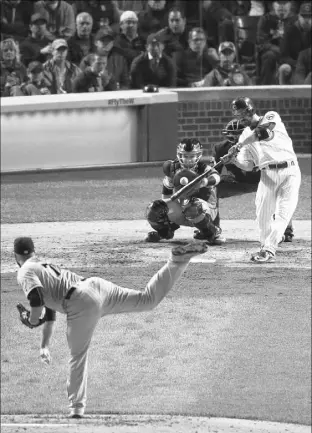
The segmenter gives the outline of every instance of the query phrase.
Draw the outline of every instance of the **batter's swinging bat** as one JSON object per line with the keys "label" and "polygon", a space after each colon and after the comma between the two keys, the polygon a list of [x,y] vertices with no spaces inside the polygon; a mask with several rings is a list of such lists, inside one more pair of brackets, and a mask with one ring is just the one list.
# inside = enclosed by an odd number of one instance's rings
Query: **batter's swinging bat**
{"label": "batter's swinging bat", "polygon": [[[212,169],[216,169],[217,168],[224,163],[224,162],[229,156],[233,157],[233,153],[231,156],[229,153],[221,157],[219,162],[217,163],[212,167],[211,167],[203,173],[201,174],[184,186],[178,191],[171,196],[169,200],[174,201],[178,200],[181,196],[188,192],[198,183],[203,179],[208,176]],[[240,150],[241,146],[239,146],[235,145],[238,153],[239,149]],[[231,149],[234,147],[233,145]]]}

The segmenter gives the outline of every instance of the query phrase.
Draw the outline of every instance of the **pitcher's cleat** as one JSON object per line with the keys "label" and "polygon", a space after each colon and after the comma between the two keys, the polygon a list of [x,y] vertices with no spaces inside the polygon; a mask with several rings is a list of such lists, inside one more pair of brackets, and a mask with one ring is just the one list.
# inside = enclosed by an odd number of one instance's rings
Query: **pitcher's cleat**
{"label": "pitcher's cleat", "polygon": [[184,262],[188,261],[193,257],[200,254],[204,254],[208,249],[207,243],[205,242],[192,242],[183,246],[179,246],[172,248],[171,255],[171,257],[172,261],[177,262]]}
{"label": "pitcher's cleat", "polygon": [[252,255],[251,260],[254,263],[259,263],[257,264],[266,263],[274,263],[275,261],[275,255],[270,252],[266,250],[261,250],[259,253],[255,254]]}

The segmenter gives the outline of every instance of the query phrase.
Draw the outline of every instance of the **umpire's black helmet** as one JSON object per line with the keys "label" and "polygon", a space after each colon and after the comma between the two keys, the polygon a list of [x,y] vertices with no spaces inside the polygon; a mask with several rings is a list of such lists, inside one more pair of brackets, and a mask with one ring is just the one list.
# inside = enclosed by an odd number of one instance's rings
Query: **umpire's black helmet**
{"label": "umpire's black helmet", "polygon": [[255,112],[255,106],[251,99],[247,97],[239,97],[232,101],[231,106],[233,116],[237,118],[252,117]]}

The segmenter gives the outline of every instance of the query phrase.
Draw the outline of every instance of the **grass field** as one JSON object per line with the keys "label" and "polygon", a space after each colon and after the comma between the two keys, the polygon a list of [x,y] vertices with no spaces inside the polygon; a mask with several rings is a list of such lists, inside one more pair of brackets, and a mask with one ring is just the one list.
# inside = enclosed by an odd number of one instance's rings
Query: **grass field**
{"label": "grass field", "polygon": [[[256,419],[311,424],[311,289],[311,272],[308,268],[228,267],[218,262],[214,265],[192,263],[179,284],[156,310],[148,313],[116,316],[103,319],[96,331],[90,351],[88,413],[165,413]],[[2,176],[2,232],[11,224],[46,221],[91,221],[105,219],[143,219],[145,204],[159,195],[160,169],[110,170],[74,173]],[[23,300],[23,294],[17,289],[14,272],[1,275],[1,413],[67,413],[66,381],[68,352],[65,336],[65,318],[59,315],[51,349],[54,364],[49,367],[43,366],[38,359],[40,331],[24,329],[17,321],[16,302]],[[150,277],[163,264],[157,255],[150,262],[140,260],[147,246],[139,239],[132,243],[115,233],[115,239],[101,232],[96,243],[89,242],[87,233],[84,242],[74,236],[69,246],[61,236],[53,238],[53,230],[48,238],[52,248],[40,252],[45,256],[58,251],[65,265],[68,248],[80,248],[76,270],[84,275],[100,275],[124,286],[142,288]],[[252,219],[254,215],[254,193],[221,201],[222,219]],[[295,225],[311,218],[311,166],[303,162],[303,180]],[[310,249],[310,242],[300,239],[284,247],[284,258]],[[7,251],[1,250],[1,259],[7,261]],[[241,232],[235,232],[233,238],[240,238]]]}

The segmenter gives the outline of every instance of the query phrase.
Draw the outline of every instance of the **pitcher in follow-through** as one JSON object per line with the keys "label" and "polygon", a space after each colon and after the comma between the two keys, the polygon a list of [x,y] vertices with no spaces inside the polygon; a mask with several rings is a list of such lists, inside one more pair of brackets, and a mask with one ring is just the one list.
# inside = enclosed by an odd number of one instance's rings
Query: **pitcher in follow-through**
{"label": "pitcher in follow-through", "polygon": [[242,169],[250,171],[256,167],[262,172],[256,195],[256,212],[260,233],[260,251],[252,255],[251,261],[255,263],[275,262],[275,254],[279,244],[282,240],[284,232],[295,211],[298,202],[301,179],[301,174],[296,155],[294,151],[292,142],[278,113],[271,110],[261,117],[257,114],[253,103],[249,97],[239,97],[232,102],[231,108],[234,117],[241,120],[245,127],[239,138],[238,143],[229,150],[232,155],[231,162]]}

